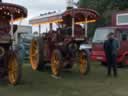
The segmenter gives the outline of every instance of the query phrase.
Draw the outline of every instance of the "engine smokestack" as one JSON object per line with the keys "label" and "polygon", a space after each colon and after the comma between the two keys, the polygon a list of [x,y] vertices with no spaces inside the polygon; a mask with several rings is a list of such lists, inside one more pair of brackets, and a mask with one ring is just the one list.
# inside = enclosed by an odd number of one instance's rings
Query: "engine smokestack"
{"label": "engine smokestack", "polygon": [[73,7],[73,0],[67,0],[66,4],[67,2],[67,9],[72,9]]}

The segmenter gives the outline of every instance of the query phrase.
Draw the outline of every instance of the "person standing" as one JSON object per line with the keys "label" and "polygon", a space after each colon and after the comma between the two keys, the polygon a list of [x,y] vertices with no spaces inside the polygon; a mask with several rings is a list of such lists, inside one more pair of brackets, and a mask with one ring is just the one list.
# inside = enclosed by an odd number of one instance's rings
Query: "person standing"
{"label": "person standing", "polygon": [[108,38],[104,43],[104,49],[107,61],[107,69],[108,71],[107,75],[110,76],[111,76],[112,70],[113,72],[113,74],[116,78],[117,76],[117,64],[116,60],[117,58],[119,45],[117,40],[116,39],[114,35],[115,34],[111,32],[111,33],[108,34]]}

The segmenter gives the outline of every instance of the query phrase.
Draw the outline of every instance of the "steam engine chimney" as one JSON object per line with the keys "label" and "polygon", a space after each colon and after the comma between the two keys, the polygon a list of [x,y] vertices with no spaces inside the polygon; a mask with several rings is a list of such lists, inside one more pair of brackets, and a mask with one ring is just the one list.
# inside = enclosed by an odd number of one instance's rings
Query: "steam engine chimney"
{"label": "steam engine chimney", "polygon": [[73,0],[67,0],[67,9],[72,9],[73,7]]}

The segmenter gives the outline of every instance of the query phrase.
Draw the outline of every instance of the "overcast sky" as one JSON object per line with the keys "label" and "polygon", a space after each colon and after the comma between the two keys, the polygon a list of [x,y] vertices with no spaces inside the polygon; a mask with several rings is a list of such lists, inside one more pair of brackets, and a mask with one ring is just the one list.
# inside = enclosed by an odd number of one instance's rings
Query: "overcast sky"
{"label": "overcast sky", "polygon": [[[54,10],[64,10],[66,6],[66,0],[3,0],[3,2],[14,3],[19,4],[25,6],[28,10],[28,18],[21,23],[26,24],[28,24],[28,20],[33,17],[36,16],[37,16],[42,13],[47,12],[51,10],[51,11]],[[75,2],[79,0],[74,0]]]}

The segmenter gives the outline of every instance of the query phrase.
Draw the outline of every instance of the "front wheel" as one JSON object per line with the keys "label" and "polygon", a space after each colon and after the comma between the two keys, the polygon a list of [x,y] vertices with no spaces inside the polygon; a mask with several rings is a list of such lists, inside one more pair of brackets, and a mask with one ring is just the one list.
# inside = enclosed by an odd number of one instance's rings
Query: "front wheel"
{"label": "front wheel", "polygon": [[90,69],[88,56],[86,52],[84,51],[80,51],[79,56],[80,69],[80,73],[81,75],[85,75],[88,74],[88,73]]}
{"label": "front wheel", "polygon": [[13,53],[9,56],[8,69],[8,79],[10,84],[15,85],[20,82],[21,78],[21,74],[22,72],[21,71],[22,67],[21,69],[21,64],[19,63],[18,58],[15,53]]}
{"label": "front wheel", "polygon": [[61,66],[62,60],[62,56],[60,51],[59,50],[55,50],[52,52],[51,61],[51,70],[53,75],[55,76],[59,76],[60,74]]}
{"label": "front wheel", "polygon": [[39,65],[39,50],[38,41],[34,39],[33,39],[31,43],[30,50],[30,63],[32,67],[33,70],[37,70]]}

